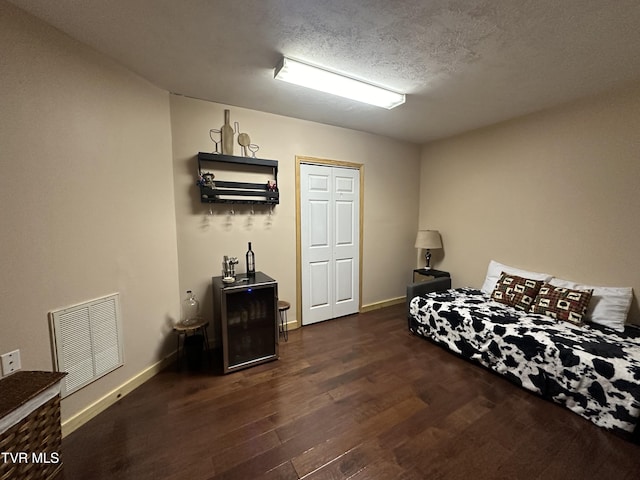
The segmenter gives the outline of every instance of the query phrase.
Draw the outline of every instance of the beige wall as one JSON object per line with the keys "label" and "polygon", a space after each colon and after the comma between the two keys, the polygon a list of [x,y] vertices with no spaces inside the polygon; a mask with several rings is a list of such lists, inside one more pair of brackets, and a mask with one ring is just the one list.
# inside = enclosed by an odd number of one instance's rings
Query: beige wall
{"label": "beige wall", "polygon": [[106,58],[0,0],[0,159],[0,239],[2,262],[0,281],[0,353],[20,348],[24,370],[52,370],[52,360],[47,312],[114,292],[120,292],[125,344],[125,366],[62,401],[63,421],[170,353],[175,345],[166,343],[170,336],[168,321],[179,313],[179,296],[168,93],[157,89]]}
{"label": "beige wall", "polygon": [[[238,256],[241,261],[237,271],[245,272],[244,257],[248,241],[252,241],[256,256],[256,268],[278,280],[280,297],[292,302],[290,321],[295,319],[296,304],[295,156],[302,155],[365,164],[363,283],[363,305],[371,304],[403,296],[415,259],[414,239],[418,215],[419,149],[415,146],[368,134],[179,96],[171,96],[171,108],[176,208],[181,292],[192,288],[200,298],[206,315],[211,313],[211,276],[220,275],[223,254]],[[255,208],[255,216],[250,216],[248,207],[235,207],[236,215],[229,215],[230,206],[214,205],[214,216],[208,216],[209,205],[200,203],[196,186],[197,156],[198,151],[212,152],[215,147],[209,137],[209,129],[222,126],[224,108],[231,108],[231,122],[239,122],[241,131],[249,133],[253,143],[260,145],[258,157],[279,160],[279,185],[281,200],[270,219],[266,209]]]}
{"label": "beige wall", "polygon": [[[640,84],[624,89],[427,145],[422,149],[420,227],[441,230],[445,249],[436,257],[436,266],[452,271],[454,286],[481,286],[489,260],[493,259],[529,270],[543,271],[564,278],[597,285],[633,287],[636,296],[640,290],[640,254],[637,247],[640,234],[640,147],[638,127],[640,123]],[[635,323],[640,321],[637,299],[633,300],[631,317]]]}

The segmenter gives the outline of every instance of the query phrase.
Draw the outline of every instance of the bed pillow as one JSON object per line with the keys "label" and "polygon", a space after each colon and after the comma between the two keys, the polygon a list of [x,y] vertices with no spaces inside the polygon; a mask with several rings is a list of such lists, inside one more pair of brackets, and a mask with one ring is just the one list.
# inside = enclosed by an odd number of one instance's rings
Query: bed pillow
{"label": "bed pillow", "polygon": [[547,282],[553,277],[551,275],[543,273],[531,272],[502,264],[491,259],[483,285],[481,289],[484,293],[488,294],[492,293],[502,273],[503,272],[534,280],[540,280]]}
{"label": "bed pillow", "polygon": [[549,283],[544,283],[540,289],[532,307],[531,312],[545,315],[577,325],[581,325],[591,299],[593,290],[577,290],[553,285]]}
{"label": "bed pillow", "polygon": [[495,301],[509,305],[523,311],[528,312],[536,297],[541,287],[544,282],[509,274],[502,272],[501,276],[497,283],[490,297]]}
{"label": "bed pillow", "polygon": [[593,290],[592,298],[586,313],[585,320],[607,327],[620,332],[624,331],[624,327],[632,301],[633,293],[632,288],[628,287],[606,287],[585,285],[557,278],[553,278],[549,283],[555,286],[559,286],[567,288],[583,290]]}

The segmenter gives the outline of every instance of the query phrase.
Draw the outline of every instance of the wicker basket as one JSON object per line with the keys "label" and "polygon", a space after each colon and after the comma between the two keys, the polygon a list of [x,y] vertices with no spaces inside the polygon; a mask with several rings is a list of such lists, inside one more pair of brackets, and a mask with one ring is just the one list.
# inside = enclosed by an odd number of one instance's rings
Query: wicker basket
{"label": "wicker basket", "polygon": [[0,462],[0,480],[14,480],[49,479],[54,477],[62,467],[62,460],[60,456],[61,439],[60,416],[60,397],[57,395],[34,411],[21,421],[6,431],[0,438],[0,452],[27,452],[30,456],[33,452],[41,456],[42,462],[37,463],[32,461],[22,463]]}
{"label": "wicker basket", "polygon": [[[25,417],[0,434],[0,451],[4,454],[0,459],[0,480],[37,480],[53,479],[62,469],[60,411],[60,396],[57,394],[32,411]],[[0,418],[59,381],[65,374],[46,372],[26,372],[22,371],[0,380],[2,393],[0,397]]]}

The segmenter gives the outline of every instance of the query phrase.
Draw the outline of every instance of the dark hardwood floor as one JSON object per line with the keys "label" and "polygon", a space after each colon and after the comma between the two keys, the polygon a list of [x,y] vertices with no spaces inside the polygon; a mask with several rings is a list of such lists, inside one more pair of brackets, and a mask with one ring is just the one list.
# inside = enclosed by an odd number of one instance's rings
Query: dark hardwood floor
{"label": "dark hardwood floor", "polygon": [[640,446],[627,442],[563,408],[527,392],[488,371],[408,333],[402,305],[351,316],[291,331],[288,343],[280,343],[280,360],[225,376],[167,369],[63,440],[64,479],[315,479],[580,479],[640,479]]}

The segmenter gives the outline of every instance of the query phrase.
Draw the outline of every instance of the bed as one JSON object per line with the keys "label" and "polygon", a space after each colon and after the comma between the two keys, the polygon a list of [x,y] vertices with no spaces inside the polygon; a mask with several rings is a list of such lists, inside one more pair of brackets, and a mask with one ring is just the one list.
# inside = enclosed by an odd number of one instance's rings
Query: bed
{"label": "bed", "polygon": [[[500,280],[486,282],[482,289],[462,288],[450,289],[450,280],[437,279],[435,283],[409,286],[407,290],[407,310],[409,330],[416,335],[429,339],[465,358],[478,363],[505,377],[514,383],[564,406],[599,426],[638,441],[637,425],[640,414],[640,329],[629,325],[611,324],[611,308],[607,309],[606,325],[590,321],[594,318],[593,305],[589,307],[590,316],[576,323],[560,320],[545,310],[533,308],[540,295],[526,301],[532,308],[517,308],[507,302],[496,301],[496,294]],[[549,287],[550,276],[539,274],[543,279],[536,281]],[[630,292],[626,289],[624,303],[630,304]],[[513,276],[502,271],[500,279],[504,276]],[[497,269],[503,270],[505,266],[499,263]]]}

